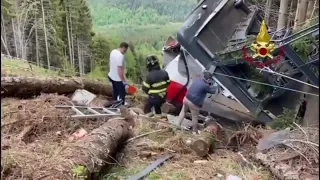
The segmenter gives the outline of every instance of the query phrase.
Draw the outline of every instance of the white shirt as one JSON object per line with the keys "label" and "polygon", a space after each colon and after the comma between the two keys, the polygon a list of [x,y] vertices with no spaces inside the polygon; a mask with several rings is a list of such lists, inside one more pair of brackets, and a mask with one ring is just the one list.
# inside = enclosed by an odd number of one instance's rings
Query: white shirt
{"label": "white shirt", "polygon": [[118,66],[124,66],[124,55],[117,49],[115,49],[111,51],[109,60],[109,64],[110,70],[108,74],[109,77],[114,81],[121,81],[120,77],[118,73]]}

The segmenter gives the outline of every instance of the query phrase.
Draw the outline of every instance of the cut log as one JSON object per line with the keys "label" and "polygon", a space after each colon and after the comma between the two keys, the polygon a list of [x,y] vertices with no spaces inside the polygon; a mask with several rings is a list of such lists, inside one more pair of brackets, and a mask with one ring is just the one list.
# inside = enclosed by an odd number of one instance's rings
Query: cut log
{"label": "cut log", "polygon": [[52,93],[65,94],[69,94],[73,93],[76,89],[85,89],[95,94],[99,94],[107,96],[112,96],[112,87],[110,84],[103,82],[91,79],[71,78],[57,78],[49,77],[51,78],[35,77],[1,77],[1,89],[3,97],[30,97],[35,95],[39,95],[42,93]]}
{"label": "cut log", "polygon": [[216,136],[217,137],[222,129],[221,125],[219,125],[215,120],[211,120],[207,122],[206,122],[204,131],[212,134]]}
{"label": "cut log", "polygon": [[86,136],[74,142],[69,143],[53,156],[45,160],[46,163],[38,162],[34,162],[33,171],[25,171],[28,172],[34,172],[30,174],[24,174],[26,177],[31,175],[30,179],[50,179],[61,180],[89,178],[92,173],[99,172],[104,167],[114,161],[113,157],[117,151],[120,145],[133,135],[130,133],[132,132],[131,128],[133,120],[115,118],[108,121],[98,128],[94,130]]}
{"label": "cut log", "polygon": [[203,157],[207,155],[208,153],[213,152],[213,151],[215,148],[215,137],[214,135],[210,133],[202,132],[202,134],[196,136],[192,143],[191,144],[191,148],[198,156]]}

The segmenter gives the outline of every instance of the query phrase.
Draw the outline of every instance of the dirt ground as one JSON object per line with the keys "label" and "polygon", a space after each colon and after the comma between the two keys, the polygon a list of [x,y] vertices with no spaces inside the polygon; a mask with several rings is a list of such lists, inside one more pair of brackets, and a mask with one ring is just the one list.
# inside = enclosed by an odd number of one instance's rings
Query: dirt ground
{"label": "dirt ground", "polygon": [[[27,99],[23,100],[12,98],[1,99],[4,113],[1,123],[1,171],[2,179],[27,179],[32,176],[32,172],[40,167],[34,167],[36,163],[44,166],[47,161],[68,142],[68,137],[79,128],[84,128],[88,133],[103,124],[109,119],[79,120],[73,120],[69,117],[72,113],[67,110],[56,109],[54,105],[70,105],[70,98],[65,96],[50,94],[44,94],[33,99]],[[253,166],[245,162],[238,153],[224,149],[217,150],[206,158],[200,158],[191,151],[186,144],[186,139],[190,138],[189,134],[169,128],[166,126],[149,122],[144,122],[135,129],[136,134],[141,134],[161,129],[164,131],[156,133],[134,140],[129,143],[118,153],[116,162],[107,174],[102,175],[102,179],[125,179],[129,176],[138,172],[160,156],[170,153],[174,154],[174,158],[165,163],[165,164],[150,174],[149,179],[220,179],[232,174],[249,180],[272,179],[268,171],[257,165]],[[109,99],[105,97],[99,96],[92,102],[91,106],[101,106]],[[141,107],[141,101],[137,104],[135,99],[131,97],[127,100],[135,107]]]}

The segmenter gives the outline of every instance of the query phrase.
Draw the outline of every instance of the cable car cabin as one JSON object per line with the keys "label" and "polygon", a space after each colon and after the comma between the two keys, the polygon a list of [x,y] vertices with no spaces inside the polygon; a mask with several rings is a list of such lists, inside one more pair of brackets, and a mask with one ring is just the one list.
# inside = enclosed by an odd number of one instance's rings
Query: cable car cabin
{"label": "cable car cabin", "polygon": [[[255,67],[250,66],[244,60],[238,59],[242,57],[241,47],[253,36],[255,37],[259,33],[260,25],[262,21],[263,13],[258,10],[251,10],[240,0],[231,1],[229,0],[202,0],[198,4],[192,11],[186,19],[184,24],[179,30],[177,34],[177,40],[171,37],[169,37],[163,49],[163,56],[165,69],[169,74],[171,81],[167,91],[167,101],[172,103],[176,108],[179,113],[183,99],[194,77],[201,75],[204,69],[209,69],[214,74],[214,78],[219,85],[223,88],[223,93],[216,96],[212,96],[208,95],[203,106],[202,110],[215,116],[222,118],[233,120],[254,120],[259,123],[266,123],[273,120],[275,116],[281,114],[284,107],[290,109],[297,109],[299,98],[301,94],[297,94],[278,88],[261,88],[255,83],[247,81],[253,78],[253,75],[259,74],[259,81],[272,85],[290,88],[298,85],[293,81],[256,71]],[[289,62],[292,58],[286,56],[280,59],[279,64],[270,67],[279,73],[297,70],[293,63]],[[299,70],[295,73],[290,75],[295,78],[302,78],[302,74]],[[288,98],[289,94],[298,98]],[[233,52],[233,48],[238,50]],[[307,75],[307,71],[302,73]]]}

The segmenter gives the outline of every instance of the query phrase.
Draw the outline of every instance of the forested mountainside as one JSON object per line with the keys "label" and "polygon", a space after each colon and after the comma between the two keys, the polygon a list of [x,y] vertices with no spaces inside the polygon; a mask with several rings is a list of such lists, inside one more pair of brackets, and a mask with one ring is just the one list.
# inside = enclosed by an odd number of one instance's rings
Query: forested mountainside
{"label": "forested mountainside", "polygon": [[76,68],[81,72],[87,72],[90,67],[90,59],[91,53],[89,47],[94,34],[91,30],[92,24],[91,15],[85,0],[2,0],[1,3],[1,52],[18,58],[27,59],[48,68],[55,67],[69,68],[73,69]]}
{"label": "forested mountainside", "polygon": [[39,65],[52,69],[56,67],[62,70],[74,73],[80,72],[81,74],[85,73],[95,77],[105,78],[108,70],[108,60],[110,51],[118,46],[121,41],[125,41],[129,42],[131,47],[126,56],[127,66],[127,77],[136,82],[142,81],[143,74],[144,57],[149,54],[155,54],[160,57],[161,49],[166,38],[170,35],[174,35],[181,25],[184,19],[196,4],[196,0],[184,0],[180,1],[162,0],[1,0],[1,53],[31,61]]}
{"label": "forested mountainside", "polygon": [[89,7],[92,9],[93,23],[98,26],[101,26],[117,24],[145,25],[156,24],[160,24],[164,25],[170,22],[183,22],[185,17],[196,4],[196,0],[183,0],[179,1],[165,0],[88,0]]}

